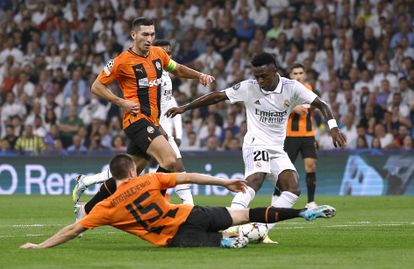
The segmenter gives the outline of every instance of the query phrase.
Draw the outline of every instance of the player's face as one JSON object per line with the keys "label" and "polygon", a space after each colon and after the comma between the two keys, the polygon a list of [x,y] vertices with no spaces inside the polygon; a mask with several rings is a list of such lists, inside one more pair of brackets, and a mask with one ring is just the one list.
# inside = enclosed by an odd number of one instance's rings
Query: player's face
{"label": "player's face", "polygon": [[254,67],[252,68],[253,74],[259,85],[263,90],[267,91],[271,91],[275,90],[276,87],[278,82],[278,77],[276,67],[272,65],[263,65],[265,66]]}
{"label": "player's face", "polygon": [[141,25],[137,31],[133,31],[131,32],[131,36],[134,41],[134,47],[140,52],[145,54],[148,53],[150,47],[155,38],[155,29],[154,25],[149,26]]}
{"label": "player's face", "polygon": [[292,69],[292,70],[290,74],[290,78],[294,80],[296,80],[302,83],[304,82],[305,78],[305,73],[303,68],[296,68]]}

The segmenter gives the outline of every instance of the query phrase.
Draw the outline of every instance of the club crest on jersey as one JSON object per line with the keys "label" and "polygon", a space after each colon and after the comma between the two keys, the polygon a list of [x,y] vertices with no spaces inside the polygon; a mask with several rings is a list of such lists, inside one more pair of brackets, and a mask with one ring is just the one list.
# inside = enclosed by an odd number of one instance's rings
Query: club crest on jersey
{"label": "club crest on jersey", "polygon": [[154,133],[155,130],[154,129],[152,126],[148,126],[147,128],[147,132],[151,134]]}
{"label": "club crest on jersey", "polygon": [[161,64],[157,61],[156,63],[155,61],[156,68],[159,70],[161,70]]}
{"label": "club crest on jersey", "polygon": [[290,101],[286,99],[285,101],[284,99],[284,105],[287,109],[290,105]]}
{"label": "club crest on jersey", "polygon": [[107,63],[105,67],[104,66],[104,71],[107,76],[110,76],[111,74],[110,69],[112,69],[114,65],[114,59],[110,59]]}
{"label": "club crest on jersey", "polygon": [[241,84],[239,83],[235,84],[232,88],[234,88],[232,89],[236,91],[240,88]]}

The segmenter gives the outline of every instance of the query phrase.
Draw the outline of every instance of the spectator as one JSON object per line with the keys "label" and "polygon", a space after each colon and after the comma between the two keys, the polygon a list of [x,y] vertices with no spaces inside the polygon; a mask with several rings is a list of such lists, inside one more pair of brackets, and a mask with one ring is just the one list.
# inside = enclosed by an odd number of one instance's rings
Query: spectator
{"label": "spectator", "polygon": [[41,137],[34,135],[33,130],[33,126],[31,125],[26,125],[23,134],[17,140],[15,146],[15,150],[18,151],[23,154],[34,155],[38,155],[38,154],[46,149],[46,147]]}
{"label": "spectator", "polygon": [[413,138],[409,136],[405,136],[403,140],[402,150],[403,149],[404,150],[412,150],[413,148]]}
{"label": "spectator", "polygon": [[61,132],[61,137],[60,137],[64,146],[65,147],[69,146],[72,140],[72,137],[78,132],[79,128],[83,125],[82,121],[77,115],[77,110],[75,106],[71,106],[69,111],[69,115],[61,120],[59,124],[58,124],[60,132]]}
{"label": "spectator", "polygon": [[365,137],[366,136],[358,136],[356,143],[356,148],[359,149],[364,149],[369,148],[368,142],[367,141]]}
{"label": "spectator", "polygon": [[88,149],[81,143],[81,139],[79,135],[74,135],[72,138],[72,143],[67,149],[68,152],[75,153],[84,153],[88,151]]}
{"label": "spectator", "polygon": [[[375,138],[379,139],[381,148],[386,148],[390,147],[393,141],[393,135],[390,133],[386,132],[384,125],[380,123],[379,123],[375,125],[374,134],[374,140],[376,140]],[[373,144],[377,142],[374,142],[373,140]]]}
{"label": "spectator", "polygon": [[112,141],[112,145],[111,149],[114,151],[126,152],[126,147],[124,142],[121,136],[116,136]]}

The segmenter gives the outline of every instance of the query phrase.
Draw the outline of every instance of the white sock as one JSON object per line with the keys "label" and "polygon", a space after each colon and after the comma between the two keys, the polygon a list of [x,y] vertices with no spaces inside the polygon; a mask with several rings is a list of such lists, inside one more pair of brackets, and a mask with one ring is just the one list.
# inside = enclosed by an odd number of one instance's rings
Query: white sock
{"label": "white sock", "polygon": [[191,185],[189,184],[180,184],[175,187],[175,191],[182,201],[183,204],[187,204],[194,205],[194,203],[191,191]]}
{"label": "white sock", "polygon": [[[293,206],[296,202],[298,198],[298,196],[291,192],[285,191],[283,191],[280,196],[276,199],[273,199],[273,196],[272,199],[272,207],[285,208],[292,208]],[[269,223],[271,224],[267,224],[268,228],[271,229],[277,224],[275,223]]]}
{"label": "white sock", "polygon": [[101,183],[107,180],[112,177],[112,175],[109,169],[109,168],[107,169],[94,175],[89,176],[85,176],[85,177],[83,180],[86,186],[95,185],[93,184]]}
{"label": "white sock", "polygon": [[274,195],[272,195],[271,204],[272,206],[274,204],[279,197],[280,196]]}
{"label": "white sock", "polygon": [[247,185],[247,189],[245,193],[241,192],[238,192],[234,197],[231,204],[231,208],[247,208],[251,200],[252,201],[254,199],[255,195],[255,190],[248,186]]}

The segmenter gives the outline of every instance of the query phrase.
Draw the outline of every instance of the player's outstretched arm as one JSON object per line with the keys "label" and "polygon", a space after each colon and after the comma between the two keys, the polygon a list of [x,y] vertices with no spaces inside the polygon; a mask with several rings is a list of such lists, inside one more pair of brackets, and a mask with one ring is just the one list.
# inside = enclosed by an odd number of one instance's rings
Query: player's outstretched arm
{"label": "player's outstretched arm", "polygon": [[92,85],[91,89],[93,94],[94,94],[121,107],[125,112],[132,114],[137,114],[139,110],[139,106],[137,103],[127,100],[121,98],[115,95],[113,92],[97,79],[96,79]]}
{"label": "player's outstretched arm", "polygon": [[30,242],[26,243],[19,247],[22,249],[37,248],[50,248],[66,242],[74,238],[87,229],[82,226],[78,223],[74,223],[72,224],[67,226],[62,229],[50,238],[39,244],[30,243]]}
{"label": "player's outstretched arm", "polygon": [[204,185],[216,185],[223,186],[231,191],[236,192],[245,192],[247,187],[245,179],[223,179],[202,174],[196,173],[178,173],[176,180],[176,184],[188,184],[190,183]]}
{"label": "player's outstretched arm", "polygon": [[339,146],[343,148],[346,144],[346,139],[344,135],[340,132],[336,122],[330,109],[329,105],[318,97],[316,97],[314,101],[313,101],[311,105],[317,108],[321,111],[328,123],[330,130],[330,134],[332,137],[335,148]]}
{"label": "player's outstretched arm", "polygon": [[204,86],[206,86],[214,81],[215,79],[214,77],[197,71],[188,67],[184,65],[178,64],[177,63],[175,69],[171,71],[171,73],[178,77],[185,78],[194,79],[198,79],[200,83]]}
{"label": "player's outstretched arm", "polygon": [[217,103],[225,100],[229,100],[225,92],[223,90],[222,92],[216,91],[217,92],[212,92],[204,95],[189,103],[185,105],[178,107],[171,108],[164,114],[168,117],[173,117],[177,115],[177,114],[181,114],[188,110]]}

